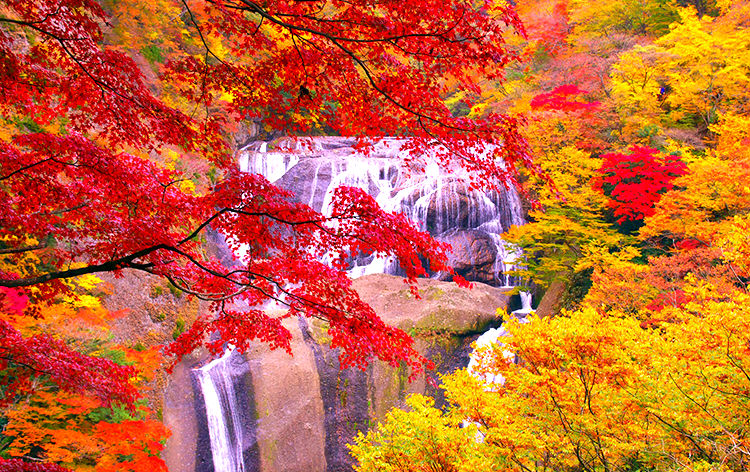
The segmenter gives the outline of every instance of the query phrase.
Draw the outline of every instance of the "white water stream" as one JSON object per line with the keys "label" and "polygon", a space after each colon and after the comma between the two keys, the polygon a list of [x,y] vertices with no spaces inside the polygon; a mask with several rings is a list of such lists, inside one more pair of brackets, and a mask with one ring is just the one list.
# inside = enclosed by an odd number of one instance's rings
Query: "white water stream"
{"label": "white water stream", "polygon": [[204,400],[214,468],[214,472],[245,472],[242,450],[242,426],[238,404],[233,381],[230,360],[234,353],[233,349],[228,349],[223,356],[196,370]]}
{"label": "white water stream", "polygon": [[[480,336],[475,342],[475,350],[470,356],[470,360],[467,369],[474,376],[484,380],[489,384],[500,384],[504,383],[504,378],[500,374],[495,375],[488,373],[483,373],[478,371],[479,358],[476,352],[481,348],[496,344],[502,347],[504,344],[501,339],[511,335],[504,326],[497,328],[491,328]],[[520,324],[528,322],[527,315],[533,311],[532,306],[532,295],[528,292],[520,292],[522,307],[521,309],[513,311],[511,315],[519,320]],[[502,354],[506,359],[511,360],[515,359],[516,354],[503,349]]]}

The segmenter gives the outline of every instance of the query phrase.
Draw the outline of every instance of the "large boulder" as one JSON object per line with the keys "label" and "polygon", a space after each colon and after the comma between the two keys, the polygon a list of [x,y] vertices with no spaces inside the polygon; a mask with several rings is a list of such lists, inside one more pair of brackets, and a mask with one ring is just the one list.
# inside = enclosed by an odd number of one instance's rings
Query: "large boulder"
{"label": "large boulder", "polygon": [[363,300],[368,303],[385,322],[408,332],[415,328],[422,331],[437,331],[460,335],[468,335],[481,333],[491,324],[498,319],[497,310],[505,308],[508,298],[504,290],[476,282],[470,289],[460,287],[455,283],[429,279],[419,279],[417,287],[420,298],[416,298],[402,278],[383,274],[373,274],[354,280],[353,286]]}
{"label": "large boulder", "polygon": [[497,246],[491,236],[484,231],[472,229],[455,229],[441,235],[436,239],[451,244],[451,250],[448,254],[449,264],[454,268],[455,272],[468,280],[477,281],[493,285],[497,281],[499,268],[496,262],[497,256]]}

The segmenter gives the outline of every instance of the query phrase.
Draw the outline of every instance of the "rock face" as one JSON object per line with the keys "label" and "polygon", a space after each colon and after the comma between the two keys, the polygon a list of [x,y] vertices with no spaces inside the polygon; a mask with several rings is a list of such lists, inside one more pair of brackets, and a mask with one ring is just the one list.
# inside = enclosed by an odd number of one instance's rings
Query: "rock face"
{"label": "rock face", "polygon": [[[244,389],[243,397],[254,419],[242,424],[246,471],[330,472],[351,471],[352,462],[346,446],[359,431],[365,431],[385,416],[387,410],[402,405],[408,393],[437,394],[437,404],[444,401],[424,377],[409,384],[406,369],[394,368],[375,362],[365,371],[339,368],[337,353],[326,346],[325,328],[321,323],[291,318],[286,324],[293,334],[292,355],[260,346],[244,355],[246,367],[241,369],[235,381],[235,389]],[[429,374],[434,380],[438,372],[445,373],[467,365],[470,342],[488,327],[499,323],[497,310],[505,311],[509,300],[502,290],[477,283],[473,289],[462,289],[452,283],[423,278],[419,283],[420,299],[415,299],[400,277],[377,274],[359,278],[353,283],[360,296],[387,322],[412,334],[420,351],[436,363],[436,371]],[[164,457],[173,472],[204,472],[206,463],[205,410],[201,408],[202,394],[189,370],[201,364],[193,358],[178,368],[167,390],[164,417],[174,434],[168,442]]]}
{"label": "rock face", "polygon": [[[484,193],[471,188],[461,170],[446,171],[425,155],[404,167],[405,140],[389,139],[378,141],[365,155],[351,138],[319,137],[296,141],[282,139],[269,143],[253,142],[237,153],[241,171],[263,174],[268,180],[293,193],[295,199],[326,215],[333,190],[342,185],[362,188],[387,211],[404,213],[423,230],[452,245],[451,262],[460,275],[477,282],[472,290],[462,289],[450,282],[433,279],[419,280],[419,299],[415,298],[401,277],[371,272],[390,271],[398,264],[369,257],[352,261],[351,277],[356,277],[354,288],[385,322],[413,335],[417,349],[436,364],[436,369],[409,383],[406,368],[394,368],[375,361],[366,370],[340,369],[337,352],[328,347],[326,326],[317,320],[285,319],[285,326],[293,334],[292,355],[260,345],[241,356],[231,352],[198,373],[211,360],[200,353],[177,366],[164,395],[164,421],[173,431],[163,455],[171,472],[225,472],[221,460],[214,460],[209,431],[216,432],[217,397],[232,403],[232,409],[222,405],[218,411],[243,411],[221,426],[233,448],[232,463],[242,463],[244,472],[347,472],[353,469],[347,446],[359,431],[367,431],[392,408],[401,406],[409,392],[434,395],[437,405],[445,404],[440,391],[434,387],[440,374],[468,365],[471,342],[487,328],[501,324],[497,312],[507,312],[509,299],[500,287],[513,284],[501,271],[513,267],[515,254],[502,243],[501,234],[513,225],[523,224],[521,201],[514,190]],[[217,366],[222,374],[216,389],[206,388],[205,372]],[[210,234],[215,249],[231,263],[219,236]],[[230,385],[231,394],[215,394],[221,383]]]}
{"label": "rock face", "polygon": [[449,243],[452,249],[449,253],[449,263],[457,273],[468,280],[491,283],[501,277],[500,268],[497,263],[498,251],[496,243],[488,233],[478,230],[465,230],[455,229],[440,235],[437,239]]}

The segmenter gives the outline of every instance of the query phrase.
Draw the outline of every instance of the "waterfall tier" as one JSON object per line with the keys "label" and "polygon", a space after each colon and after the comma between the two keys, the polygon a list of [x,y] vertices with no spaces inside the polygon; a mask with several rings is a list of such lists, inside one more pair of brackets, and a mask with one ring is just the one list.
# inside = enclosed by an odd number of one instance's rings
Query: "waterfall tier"
{"label": "waterfall tier", "polygon": [[[504,326],[497,328],[492,328],[483,333],[474,343],[475,349],[470,355],[469,363],[467,369],[471,374],[483,380],[489,384],[500,384],[504,383],[504,378],[498,374],[483,373],[479,371],[480,357],[477,351],[483,348],[496,344],[501,348],[504,346],[503,339],[511,335]],[[511,316],[517,318],[521,324],[528,322],[527,315],[533,312],[532,303],[532,294],[529,292],[520,292],[520,296],[523,308],[512,311]],[[502,355],[508,360],[516,361],[516,354],[507,350],[502,350]]]}
{"label": "waterfall tier", "polygon": [[[346,186],[361,188],[374,197],[384,210],[406,214],[423,230],[452,246],[451,262],[458,273],[468,279],[501,286],[513,286],[518,282],[502,272],[514,269],[518,255],[517,249],[504,242],[501,235],[513,225],[524,225],[521,201],[515,189],[484,192],[471,187],[468,176],[463,169],[444,170],[429,156],[406,161],[405,140],[386,138],[376,143],[366,154],[355,148],[356,142],[353,138],[329,137],[294,139],[285,139],[269,144],[261,142],[253,143],[239,152],[238,158],[241,170],[261,174],[280,187],[291,190],[298,200],[325,214],[329,214],[333,192],[337,187]],[[350,276],[355,277],[372,273],[385,273],[400,275],[396,261],[371,255],[352,261]]]}

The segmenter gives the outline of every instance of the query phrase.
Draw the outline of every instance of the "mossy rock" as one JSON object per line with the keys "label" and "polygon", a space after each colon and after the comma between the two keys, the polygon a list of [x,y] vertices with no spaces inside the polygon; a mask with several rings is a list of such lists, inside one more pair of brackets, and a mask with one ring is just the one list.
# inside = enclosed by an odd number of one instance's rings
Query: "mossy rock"
{"label": "mossy rock", "polygon": [[414,329],[418,332],[442,332],[461,335],[479,333],[485,331],[490,324],[497,319],[495,313],[489,314],[464,310],[442,307],[425,315],[415,322]]}

